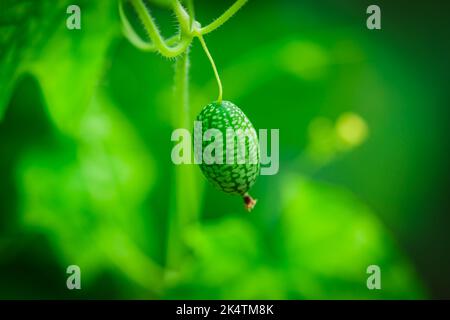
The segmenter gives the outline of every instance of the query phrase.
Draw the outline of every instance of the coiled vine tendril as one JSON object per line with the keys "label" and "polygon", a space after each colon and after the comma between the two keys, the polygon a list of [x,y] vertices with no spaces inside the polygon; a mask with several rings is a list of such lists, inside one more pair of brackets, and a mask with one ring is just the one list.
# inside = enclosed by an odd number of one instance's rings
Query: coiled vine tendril
{"label": "coiled vine tendril", "polygon": [[[193,2],[192,0],[186,1],[187,5],[187,9],[177,0],[170,1],[170,7],[175,14],[179,27],[179,33],[167,39],[163,38],[155,21],[143,0],[119,0],[119,12],[122,23],[123,33],[134,46],[141,50],[149,52],[157,52],[163,56],[169,58],[175,58],[185,53],[191,44],[194,38],[198,38],[207,56],[210,61],[218,84],[219,92],[217,101],[221,103],[223,92],[221,81],[214,61],[207,47],[203,36],[217,29],[233,16],[248,0],[238,0],[220,16],[212,22],[204,27],[195,19]],[[135,32],[124,11],[123,5],[126,1],[130,2],[133,8],[142,22],[150,41],[145,41]]]}

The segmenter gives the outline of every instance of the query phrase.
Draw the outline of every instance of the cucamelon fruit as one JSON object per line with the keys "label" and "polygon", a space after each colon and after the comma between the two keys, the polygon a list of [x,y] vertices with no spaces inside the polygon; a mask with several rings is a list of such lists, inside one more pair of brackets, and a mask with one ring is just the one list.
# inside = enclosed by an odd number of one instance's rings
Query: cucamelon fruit
{"label": "cucamelon fruit", "polygon": [[[194,135],[202,137],[202,151],[210,144],[216,142],[217,137],[221,136],[222,147],[216,150],[212,153],[214,160],[203,158],[200,164],[200,168],[205,176],[212,184],[225,193],[241,195],[244,200],[244,206],[249,212],[257,202],[247,193],[255,182],[260,170],[260,158],[258,138],[255,129],[247,117],[239,107],[228,101],[222,101],[220,102],[213,102],[204,107],[196,119],[201,125],[201,129],[195,126],[194,130],[202,132],[195,132]],[[210,129],[215,129],[214,138],[205,139],[205,134]],[[201,155],[196,153],[196,160]]]}

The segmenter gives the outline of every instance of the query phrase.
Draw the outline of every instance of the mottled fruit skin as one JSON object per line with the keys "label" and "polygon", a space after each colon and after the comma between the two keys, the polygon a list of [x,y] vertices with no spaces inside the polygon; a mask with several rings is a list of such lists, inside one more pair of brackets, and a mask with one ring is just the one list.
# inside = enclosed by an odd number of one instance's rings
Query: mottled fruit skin
{"label": "mottled fruit skin", "polygon": [[[218,163],[208,164],[204,162],[199,166],[205,176],[211,183],[224,192],[232,194],[236,194],[244,196],[254,183],[259,173],[260,168],[259,147],[258,139],[255,129],[249,120],[239,107],[228,101],[222,101],[221,103],[217,102],[210,103],[201,111],[196,120],[202,123],[202,138],[206,130],[213,128],[218,129],[222,133],[224,146],[222,156],[222,164]],[[250,133],[245,140],[245,148],[246,154],[245,163],[237,163],[238,146],[237,139],[234,139],[234,148],[229,147],[229,153],[233,152],[234,163],[227,163],[226,150],[227,146],[233,146],[227,138],[227,128],[233,129],[236,135],[243,137],[241,133],[245,132]],[[203,149],[212,142],[203,140],[202,145]]]}

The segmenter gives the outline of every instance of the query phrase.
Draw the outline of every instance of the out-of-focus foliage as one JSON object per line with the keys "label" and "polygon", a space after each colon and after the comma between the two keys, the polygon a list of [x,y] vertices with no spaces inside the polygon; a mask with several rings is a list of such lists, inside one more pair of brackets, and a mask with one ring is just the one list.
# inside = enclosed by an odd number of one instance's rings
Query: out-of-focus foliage
{"label": "out-of-focus foliage", "polygon": [[[194,253],[182,278],[182,285],[167,296],[171,298],[173,293],[179,298],[193,297],[198,298],[204,297],[226,299],[278,299],[301,298],[312,299],[355,298],[366,299],[375,298],[406,299],[423,297],[422,292],[409,265],[399,252],[391,237],[383,228],[372,212],[349,192],[336,187],[311,181],[294,173],[287,173],[282,177],[280,206],[277,219],[263,232],[247,218],[243,219],[240,214],[235,214],[216,221],[207,223],[197,230],[187,230],[185,237]],[[367,275],[364,269],[373,264],[379,265],[383,271],[384,290],[377,293],[368,291],[366,285]]]}
{"label": "out-of-focus foliage", "polygon": [[[173,107],[173,61],[136,50],[121,36],[116,1],[78,1],[82,10],[82,31],[65,29],[65,1],[0,1],[0,284],[0,286],[0,297],[53,298],[57,297],[116,298],[416,298],[428,296],[414,264],[420,259],[408,244],[421,230],[418,226],[434,216],[424,209],[429,199],[422,193],[433,187],[434,168],[440,168],[435,145],[422,138],[425,128],[430,141],[438,135],[435,97],[443,92],[425,86],[419,79],[428,73],[422,68],[414,68],[399,55],[408,49],[362,30],[360,20],[333,4],[251,1],[223,27],[206,37],[221,74],[226,98],[239,104],[257,128],[280,128],[280,174],[260,177],[251,193],[259,200],[256,209],[250,215],[244,212],[240,198],[222,194],[204,182],[199,170],[193,170],[182,182],[170,158],[173,119],[180,116]],[[190,89],[191,119],[214,98],[217,90],[210,66],[197,42],[191,48]],[[221,13],[228,3],[195,0],[197,19],[208,22]],[[82,270],[82,292],[67,291],[65,285],[67,265],[78,264]],[[382,291],[368,291],[366,268],[373,263],[382,269]],[[194,213],[176,228],[178,241],[172,244],[169,229],[175,218],[187,211]],[[168,262],[174,246],[180,254],[175,264]],[[193,196],[181,203],[175,195],[184,191]],[[166,1],[153,1],[148,4],[158,16],[156,5]],[[361,4],[354,4],[358,11],[366,12]],[[156,17],[163,24],[163,15]]]}
{"label": "out-of-focus foliage", "polygon": [[59,23],[57,15],[65,8],[61,2],[57,3],[53,1],[22,1],[4,0],[0,2],[0,66],[0,115],[2,115],[12,91],[15,81],[23,70],[25,64],[31,60],[40,52],[47,36],[51,37],[54,31],[55,25]]}

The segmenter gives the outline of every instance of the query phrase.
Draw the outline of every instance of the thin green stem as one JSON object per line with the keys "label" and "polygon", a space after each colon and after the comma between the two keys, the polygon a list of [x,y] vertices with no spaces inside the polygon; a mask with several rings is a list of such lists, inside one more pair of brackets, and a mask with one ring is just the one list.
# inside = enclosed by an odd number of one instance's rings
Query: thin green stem
{"label": "thin green stem", "polygon": [[198,37],[203,48],[207,56],[211,63],[216,79],[218,84],[219,92],[217,101],[220,103],[222,102],[222,98],[223,94],[222,84],[216,67],[215,63],[207,47],[202,35],[198,33]]}
{"label": "thin green stem", "polygon": [[213,31],[219,27],[232,17],[248,0],[238,0],[228,9],[219,17],[208,25],[200,29],[200,33],[203,35]]}

